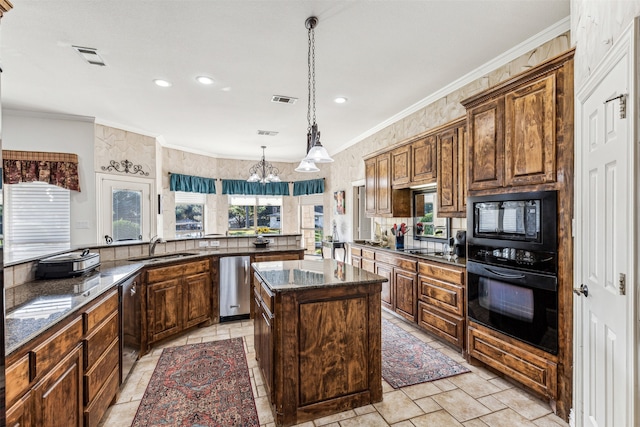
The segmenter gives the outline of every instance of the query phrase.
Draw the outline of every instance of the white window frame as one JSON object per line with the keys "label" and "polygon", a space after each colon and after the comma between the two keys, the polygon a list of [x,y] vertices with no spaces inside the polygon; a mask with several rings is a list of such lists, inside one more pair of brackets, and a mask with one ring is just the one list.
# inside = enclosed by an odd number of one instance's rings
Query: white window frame
{"label": "white window frame", "polygon": [[[201,237],[206,234],[207,224],[207,195],[203,193],[185,192],[179,191],[175,191],[174,198],[175,198],[174,205],[174,218],[175,216],[175,207],[179,204],[198,205],[202,205],[203,211]],[[175,231],[175,236],[178,237],[177,223],[177,219],[176,217]]]}
{"label": "white window frame", "polygon": [[[283,234],[284,220],[283,216],[284,200],[283,196],[253,195],[228,195],[228,206],[236,205],[247,206],[254,206],[254,225],[257,226],[257,206],[280,206],[280,230],[279,235]],[[227,214],[227,220],[226,225],[228,229],[228,211]]]}

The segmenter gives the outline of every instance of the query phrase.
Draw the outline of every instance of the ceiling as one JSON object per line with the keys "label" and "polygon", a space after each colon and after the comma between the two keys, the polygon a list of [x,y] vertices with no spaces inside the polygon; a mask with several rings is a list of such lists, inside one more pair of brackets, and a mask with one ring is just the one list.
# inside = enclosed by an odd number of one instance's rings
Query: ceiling
{"label": "ceiling", "polygon": [[[2,20],[2,108],[94,117],[100,123],[157,137],[163,145],[217,157],[257,160],[261,155],[260,145],[267,145],[266,159],[295,162],[306,154],[307,112],[307,31],[303,22],[313,14],[320,20],[315,31],[316,51],[316,114],[322,142],[332,156],[423,99],[569,16],[569,0],[355,0],[349,1],[307,0],[173,0],[16,0],[13,8]],[[107,66],[88,65],[71,46],[96,48]],[[300,98],[294,105],[270,102],[273,94]],[[202,74],[214,78],[215,84],[205,87],[194,79]],[[173,82],[170,88],[160,88],[152,82],[159,77]],[[258,130],[277,131],[277,136],[258,136]],[[344,105],[332,102],[339,95],[349,99]]]}

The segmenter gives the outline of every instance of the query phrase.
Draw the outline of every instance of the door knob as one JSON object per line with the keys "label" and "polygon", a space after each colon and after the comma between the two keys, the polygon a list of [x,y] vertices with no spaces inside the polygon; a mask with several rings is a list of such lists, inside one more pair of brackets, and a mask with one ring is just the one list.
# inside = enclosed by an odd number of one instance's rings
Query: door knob
{"label": "door knob", "polygon": [[582,284],[581,284],[579,288],[574,288],[573,291],[576,295],[583,295],[586,297],[588,297],[588,288],[586,285]]}

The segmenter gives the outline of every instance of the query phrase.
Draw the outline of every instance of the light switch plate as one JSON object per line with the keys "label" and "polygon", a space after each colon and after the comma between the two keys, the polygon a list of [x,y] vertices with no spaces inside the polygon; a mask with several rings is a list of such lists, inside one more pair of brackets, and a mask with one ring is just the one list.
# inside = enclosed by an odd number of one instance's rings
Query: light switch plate
{"label": "light switch plate", "polygon": [[209,246],[209,242],[207,241],[199,241],[199,247],[207,247]]}
{"label": "light switch plate", "polygon": [[211,241],[210,244],[210,246],[214,247],[218,247],[220,246],[220,242],[218,241]]}

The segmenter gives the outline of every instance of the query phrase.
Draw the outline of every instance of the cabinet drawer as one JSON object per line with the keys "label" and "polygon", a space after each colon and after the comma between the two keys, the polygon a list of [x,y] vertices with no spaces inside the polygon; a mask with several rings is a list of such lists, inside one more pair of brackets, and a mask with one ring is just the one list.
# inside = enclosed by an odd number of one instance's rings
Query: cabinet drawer
{"label": "cabinet drawer", "polygon": [[367,249],[362,249],[362,256],[364,259],[375,260],[375,251]]}
{"label": "cabinet drawer", "polygon": [[207,271],[209,270],[209,260],[202,260],[200,261],[190,262],[182,264],[155,268],[147,270],[147,283],[153,283],[172,279],[176,278],[180,278],[185,275],[190,275]]}
{"label": "cabinet drawer", "polygon": [[273,253],[271,254],[262,254],[254,256],[254,261],[257,262],[279,261],[292,260],[296,260],[300,259],[300,255],[297,253]]}
{"label": "cabinet drawer", "polygon": [[449,342],[462,350],[464,342],[464,318],[452,315],[427,304],[419,300],[418,305],[418,325],[437,336]]}
{"label": "cabinet drawer", "polygon": [[350,252],[352,256],[356,256],[360,257],[362,254],[362,249],[360,248],[355,247],[351,247],[350,250]]}
{"label": "cabinet drawer", "polygon": [[30,427],[32,423],[31,419],[32,411],[30,407],[31,403],[31,393],[27,393],[24,397],[10,407],[6,412],[6,427]]}
{"label": "cabinet drawer", "polygon": [[116,289],[101,300],[101,301],[83,313],[83,318],[84,332],[89,333],[100,323],[112,313],[118,310],[118,293]]}
{"label": "cabinet drawer", "polygon": [[459,316],[463,316],[464,310],[464,287],[445,282],[430,277],[419,275],[419,298],[429,304]]}
{"label": "cabinet drawer", "polygon": [[108,348],[101,356],[97,362],[84,374],[84,400],[85,404],[91,403],[101,388],[107,381],[109,376],[113,369],[118,367],[119,357],[119,340],[115,339]]}
{"label": "cabinet drawer", "polygon": [[103,387],[98,394],[95,399],[84,411],[84,427],[93,427],[98,426],[100,421],[116,395],[118,390],[118,368],[116,367],[109,376]]}
{"label": "cabinet drawer", "polygon": [[406,270],[415,272],[416,270],[417,261],[415,260],[403,258],[390,253],[380,252],[376,252],[375,259],[377,261],[383,262]]}
{"label": "cabinet drawer", "polygon": [[48,371],[68,354],[79,343],[83,333],[82,321],[79,316],[71,323],[58,332],[46,341],[34,349],[32,353],[34,358],[34,370],[32,378],[38,377]]}
{"label": "cabinet drawer", "polygon": [[84,365],[86,369],[90,369],[118,336],[118,313],[115,312],[89,335],[85,338],[85,346],[84,357],[85,363]]}
{"label": "cabinet drawer", "polygon": [[265,306],[269,311],[271,313],[273,313],[274,298],[274,294],[268,289],[267,288],[265,284],[261,283],[260,284],[260,294],[262,299]]}
{"label": "cabinet drawer", "polygon": [[427,276],[433,277],[440,280],[450,282],[455,284],[464,285],[464,271],[462,270],[449,268],[432,263],[418,262],[418,270],[419,274]]}
{"label": "cabinet drawer", "polygon": [[30,359],[28,353],[6,369],[6,407],[10,407],[28,388],[30,383]]}
{"label": "cabinet drawer", "polygon": [[375,262],[371,260],[366,259],[362,258],[364,259],[361,259],[361,268],[372,273],[375,273]]}
{"label": "cabinet drawer", "polygon": [[557,398],[557,365],[555,357],[525,344],[511,342],[509,338],[502,339],[474,325],[470,325],[468,329],[468,351],[470,356],[479,360],[540,393],[553,399]]}

